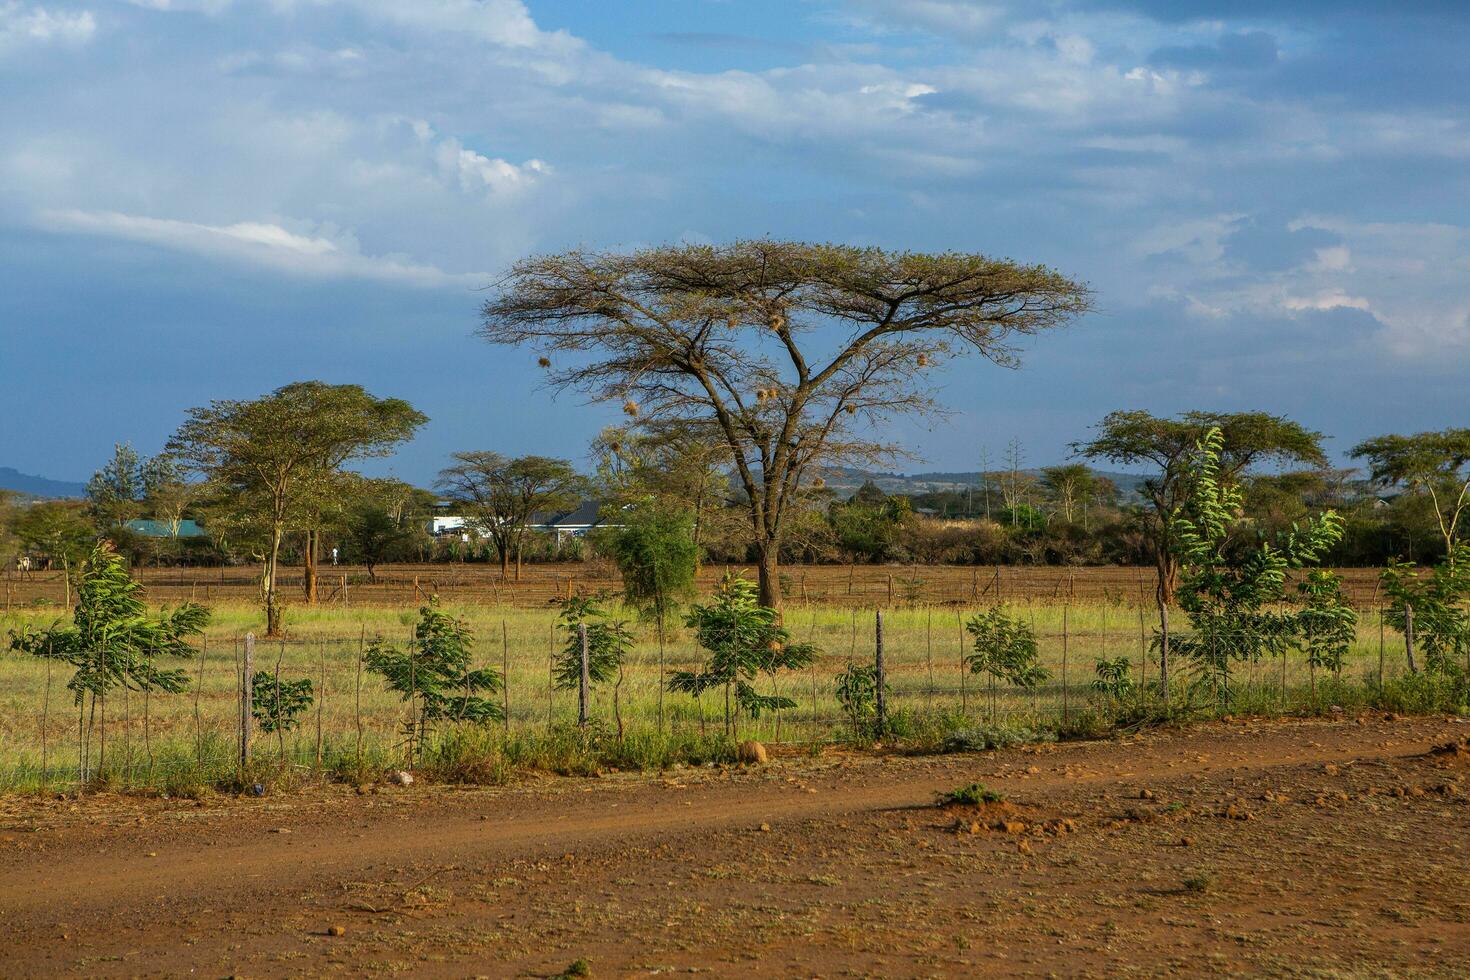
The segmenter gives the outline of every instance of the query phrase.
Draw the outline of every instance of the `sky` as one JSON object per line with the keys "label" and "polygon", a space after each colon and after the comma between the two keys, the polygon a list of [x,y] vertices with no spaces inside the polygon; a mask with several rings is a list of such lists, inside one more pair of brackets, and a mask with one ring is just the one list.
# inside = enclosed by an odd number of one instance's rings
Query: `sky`
{"label": "sky", "polygon": [[619,412],[541,387],[533,352],[489,346],[474,336],[483,291],[517,259],[533,253],[768,236],[923,251],[960,250],[1044,263],[1091,284],[1098,311],[1027,342],[1019,370],[966,359],[937,378],[949,415],[937,424],[895,423],[886,433],[913,451],[906,469],[973,470],[1017,439],[1029,465],[1056,463],[1108,410],[1268,410],[1325,432],[1337,457],[1371,434],[1464,425],[1470,338],[1470,3],[1298,0],[360,0],[0,0],[0,464],[58,479],[86,479],[122,440],[156,453],[190,407],[316,377],[410,400],[433,420],[397,457],[365,468],[426,484],[457,450],[584,457],[587,441]]}

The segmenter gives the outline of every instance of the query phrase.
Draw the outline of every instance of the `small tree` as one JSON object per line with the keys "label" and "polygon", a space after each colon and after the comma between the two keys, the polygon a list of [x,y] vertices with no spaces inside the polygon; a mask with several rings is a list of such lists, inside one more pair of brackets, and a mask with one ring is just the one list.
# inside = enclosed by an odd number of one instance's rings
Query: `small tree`
{"label": "small tree", "polygon": [[992,723],[996,715],[996,682],[1001,681],[1023,688],[1032,688],[1045,681],[1049,675],[1039,662],[1038,644],[1034,631],[1029,624],[1011,615],[1005,607],[998,606],[972,616],[966,623],[966,630],[972,638],[972,650],[965,659],[971,674],[987,676]]}
{"label": "small tree", "polygon": [[1329,670],[1335,674],[1341,671],[1347,652],[1356,637],[1358,617],[1341,588],[1342,580],[1338,574],[1322,569],[1312,569],[1296,589],[1304,606],[1297,614],[1298,636],[1296,646],[1304,652],[1312,672],[1313,697],[1315,698],[1315,673],[1318,669]]}
{"label": "small tree", "polygon": [[25,508],[14,522],[14,532],[27,550],[42,553],[62,567],[65,590],[64,605],[71,606],[73,571],[94,547],[97,537],[94,528],[87,519],[82,505],[68,501],[44,501]]}
{"label": "small tree", "polygon": [[[759,603],[756,585],[740,577],[726,574],[707,605],[693,605],[685,624],[695,631],[698,644],[711,654],[699,672],[676,671],[669,688],[698,696],[710,688],[723,687],[725,692],[725,733],[733,734],[738,713],[743,710],[753,719],[765,712],[795,707],[796,701],[779,695],[775,690],[779,671],[806,668],[818,653],[812,644],[791,643],[789,633],[781,624],[777,610]],[[762,673],[771,679],[773,694],[762,696],[752,684]]]}
{"label": "small tree", "polygon": [[663,627],[668,614],[676,609],[693,594],[698,567],[698,549],[694,542],[691,516],[688,511],[651,505],[624,512],[622,527],[610,529],[602,544],[617,563],[623,578],[625,602]]}
{"label": "small tree", "polygon": [[[1402,633],[1408,629],[1408,609],[1412,608],[1414,645],[1424,654],[1424,669],[1433,674],[1452,676],[1460,673],[1470,647],[1470,561],[1458,549],[1451,557],[1433,568],[1427,576],[1416,575],[1413,564],[1392,561],[1382,574],[1384,589],[1390,598],[1390,605],[1385,614],[1385,622]],[[1417,671],[1418,665],[1410,658],[1410,671]]]}
{"label": "small tree", "polygon": [[[134,691],[177,693],[188,686],[188,674],[184,669],[159,667],[159,658],[191,658],[194,653],[188,638],[201,634],[209,622],[209,611],[193,603],[149,617],[142,595],[142,586],[129,575],[124,559],[106,541],[96,546],[79,570],[78,600],[71,626],[54,625],[45,631],[12,632],[10,646],[14,650],[68,664],[76,670],[66,685],[73,693],[78,712],[80,779],[85,783],[89,777],[91,723],[84,723],[87,707],[94,718],[100,700],[104,716],[107,693],[119,687]],[[105,764],[105,728],[98,765]]]}
{"label": "small tree", "polygon": [[1116,705],[1132,697],[1137,687],[1131,676],[1131,663],[1125,655],[1114,659],[1099,658],[1095,662],[1094,667],[1095,677],[1091,684],[1092,690],[1111,704]]}
{"label": "small tree", "polygon": [[1224,435],[1219,428],[1210,428],[1184,465],[1189,485],[1187,503],[1172,515],[1178,558],[1183,569],[1178,599],[1192,626],[1189,633],[1171,639],[1171,648],[1191,662],[1201,680],[1212,684],[1220,697],[1229,700],[1231,671],[1235,662],[1258,662],[1264,655],[1283,655],[1301,636],[1306,624],[1315,624],[1319,642],[1330,644],[1325,625],[1346,615],[1329,607],[1341,597],[1326,579],[1310,580],[1309,615],[1271,610],[1285,600],[1287,571],[1316,563],[1342,536],[1342,519],[1332,510],[1290,532],[1277,545],[1265,540],[1249,547],[1230,547],[1230,532],[1242,507],[1243,489],[1225,478],[1222,462]]}
{"label": "small tree", "polygon": [[591,686],[614,681],[613,704],[616,723],[620,738],[623,730],[619,696],[624,674],[624,661],[635,640],[626,622],[613,619],[605,604],[609,597],[605,592],[594,595],[577,595],[562,601],[559,622],[568,636],[553,666],[557,689],[565,690],[579,689],[581,681],[581,627],[586,626],[588,653],[588,679]]}
{"label": "small tree", "polygon": [[877,684],[876,668],[872,665],[862,664],[849,660],[835,679],[834,693],[838,703],[851,725],[854,738],[862,738],[872,733],[876,718]]}
{"label": "small tree", "polygon": [[421,609],[413,640],[405,651],[378,638],[369,647],[364,661],[370,670],[382,676],[389,687],[411,706],[411,718],[405,728],[409,758],[414,760],[430,723],[443,721],[483,724],[505,718],[501,704],[484,696],[502,690],[503,678],[493,668],[471,669],[473,633],[463,620],[452,617],[441,608],[438,597],[433,595]]}
{"label": "small tree", "polygon": [[658,647],[660,680],[658,711],[660,728],[663,723],[665,636],[667,617],[694,593],[699,554],[693,519],[688,511],[650,503],[626,513],[624,526],[613,530],[603,543],[620,567],[624,584],[624,601],[655,622]]}
{"label": "small tree", "polygon": [[298,727],[302,716],[314,702],[313,687],[310,678],[295,680],[281,680],[279,663],[274,671],[255,671],[252,680],[252,714],[263,733],[277,733],[281,759],[285,760],[284,734]]}

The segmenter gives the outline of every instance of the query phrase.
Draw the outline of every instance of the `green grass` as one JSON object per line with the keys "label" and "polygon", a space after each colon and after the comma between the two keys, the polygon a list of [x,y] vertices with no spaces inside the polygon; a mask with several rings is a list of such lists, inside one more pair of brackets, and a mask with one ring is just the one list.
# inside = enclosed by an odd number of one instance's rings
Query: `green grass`
{"label": "green grass", "polygon": [[1000,803],[1006,801],[1004,794],[990,789],[978,783],[972,783],[938,795],[938,801],[939,806],[958,805],[965,805],[976,806],[986,803]]}
{"label": "green grass", "polygon": [[[792,697],[797,707],[725,729],[723,696],[710,691],[700,699],[660,691],[659,649],[653,628],[642,623],[620,687],[600,686],[593,693],[594,734],[573,736],[577,693],[549,688],[549,656],[564,638],[554,631],[556,611],[475,604],[455,608],[477,632],[477,664],[509,669],[507,725],[476,733],[441,732],[422,760],[408,760],[401,731],[409,713],[399,698],[358,664],[363,643],[379,636],[405,644],[418,614],[412,608],[289,607],[286,642],[258,640],[254,665],[290,677],[310,677],[319,696],[297,730],[281,738],[257,734],[252,765],[264,772],[318,770],[343,778],[359,778],[395,765],[420,764],[440,778],[495,782],[524,767],[579,773],[594,768],[654,768],[674,762],[720,761],[730,743],[743,739],[813,745],[852,735],[833,695],[834,679],[848,659],[872,662],[873,612],[793,604],[784,613],[795,638],[815,642],[823,653],[809,670],[756,682],[761,691]],[[890,719],[888,742],[921,749],[975,750],[1041,738],[1105,733],[1117,725],[1147,724],[1163,719],[1156,700],[1106,701],[1090,690],[1095,659],[1128,657],[1140,689],[1156,684],[1157,663],[1146,663],[1137,609],[1099,602],[1083,606],[1034,605],[1012,607],[1034,624],[1051,681],[1034,690],[994,689],[960,669],[966,641],[959,620],[972,610],[949,607],[887,609],[884,616]],[[189,692],[171,696],[113,695],[106,705],[106,758],[101,777],[119,787],[174,787],[177,792],[236,780],[237,666],[244,633],[262,629],[258,607],[236,603],[217,605],[200,657],[186,665],[194,679]],[[1240,666],[1227,704],[1210,691],[1186,692],[1178,670],[1171,714],[1322,713],[1368,705],[1406,712],[1455,709],[1465,701],[1464,686],[1404,675],[1401,638],[1388,632],[1380,686],[1377,616],[1369,614],[1340,677],[1310,672],[1300,658]],[[75,777],[78,761],[77,713],[64,669],[37,659],[0,651],[0,790],[64,784]],[[665,636],[663,672],[695,668],[704,659],[688,632],[675,626]],[[46,627],[59,613],[56,609],[20,609],[0,617],[0,637],[13,629]]]}

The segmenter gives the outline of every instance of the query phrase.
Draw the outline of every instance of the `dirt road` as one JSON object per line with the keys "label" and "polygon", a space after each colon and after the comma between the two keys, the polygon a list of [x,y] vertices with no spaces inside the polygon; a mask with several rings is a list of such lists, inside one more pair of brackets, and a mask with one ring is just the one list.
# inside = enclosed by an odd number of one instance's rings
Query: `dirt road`
{"label": "dirt road", "polygon": [[[0,975],[309,975],[552,976],[584,956],[598,977],[694,971],[714,976],[898,976],[1258,973],[1463,975],[1470,956],[1469,751],[1433,754],[1430,747],[1470,736],[1470,725],[1441,720],[1391,720],[1375,717],[1338,722],[1228,724],[1117,741],[965,756],[791,758],[747,770],[675,770],[660,776],[611,775],[597,780],[546,779],[505,789],[383,788],[362,796],[348,788],[264,800],[152,801],[109,799],[0,802]],[[935,794],[975,780],[1006,795],[1003,804],[936,808]]]}

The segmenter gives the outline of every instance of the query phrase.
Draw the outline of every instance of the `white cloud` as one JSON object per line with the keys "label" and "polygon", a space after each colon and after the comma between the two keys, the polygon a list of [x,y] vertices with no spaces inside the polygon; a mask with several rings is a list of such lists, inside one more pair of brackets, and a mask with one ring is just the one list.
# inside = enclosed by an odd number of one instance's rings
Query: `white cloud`
{"label": "white cloud", "polygon": [[90,11],[53,11],[41,6],[25,6],[18,2],[0,2],[0,55],[32,44],[54,44],[75,46],[84,44],[91,40],[97,29],[96,19]]}
{"label": "white cloud", "polygon": [[364,278],[417,286],[476,285],[484,282],[485,274],[454,274],[395,255],[363,255],[353,237],[326,226],[303,233],[292,231],[277,223],[250,221],[219,225],[102,211],[62,210],[44,212],[39,216],[43,226],[54,230],[98,235],[165,247],[183,252],[253,264],[296,275],[337,278]]}
{"label": "white cloud", "polygon": [[1164,271],[1174,282],[1154,284],[1147,292],[1154,297],[1181,302],[1189,314],[1212,318],[1236,314],[1293,317],[1304,313],[1348,309],[1366,312],[1380,324],[1375,340],[1381,353],[1416,360],[1470,347],[1470,228],[1444,224],[1362,222],[1338,216],[1311,215],[1287,223],[1286,230],[1331,232],[1343,243],[1319,248],[1290,268],[1262,272],[1228,260],[1222,242],[1243,215],[1229,213],[1206,220],[1169,223],[1157,227],[1133,243],[1136,254],[1182,260],[1184,268]]}
{"label": "white cloud", "polygon": [[[353,8],[368,18],[380,23],[417,32],[460,36],[511,48],[545,48],[566,51],[578,49],[582,43],[563,31],[547,32],[539,28],[522,0],[270,0],[270,6],[280,13],[337,5]],[[218,14],[234,6],[234,0],[127,0],[136,6],[163,12],[193,11]]]}
{"label": "white cloud", "polygon": [[853,4],[865,24],[874,27],[915,28],[942,34],[973,36],[992,29],[1003,17],[1006,8],[1003,4],[979,2],[979,0],[853,0]]}

